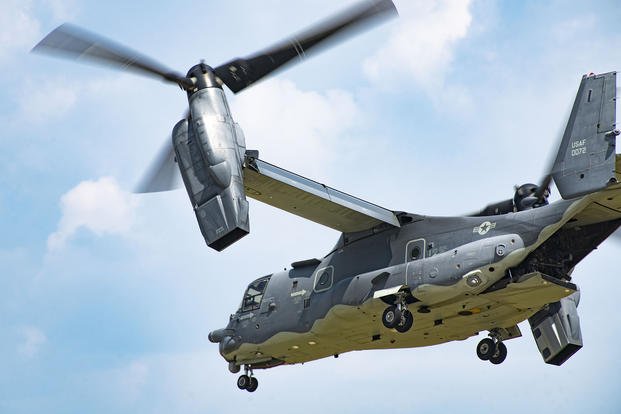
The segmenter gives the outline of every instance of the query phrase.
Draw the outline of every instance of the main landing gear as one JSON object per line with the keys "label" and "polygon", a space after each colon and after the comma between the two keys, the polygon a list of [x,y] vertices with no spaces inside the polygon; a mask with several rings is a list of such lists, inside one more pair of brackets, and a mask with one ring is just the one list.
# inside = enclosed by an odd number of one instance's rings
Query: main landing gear
{"label": "main landing gear", "polygon": [[253,375],[252,369],[249,365],[245,365],[244,368],[245,373],[239,377],[237,381],[237,385],[239,389],[248,391],[249,392],[254,392],[258,387],[258,381]]}
{"label": "main landing gear", "polygon": [[384,311],[382,317],[382,322],[385,327],[389,329],[394,329],[401,333],[407,332],[413,325],[413,314],[408,310],[404,295],[399,295],[397,304],[387,307]]}
{"label": "main landing gear", "polygon": [[481,360],[488,361],[496,365],[502,363],[506,359],[507,353],[507,349],[503,342],[496,336],[490,334],[491,338],[486,338],[480,341],[477,347],[477,355]]}

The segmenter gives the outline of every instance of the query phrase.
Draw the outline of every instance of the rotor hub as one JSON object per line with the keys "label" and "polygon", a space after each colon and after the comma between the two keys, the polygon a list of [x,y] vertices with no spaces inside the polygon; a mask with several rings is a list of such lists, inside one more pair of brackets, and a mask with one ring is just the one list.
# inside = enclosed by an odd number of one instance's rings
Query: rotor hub
{"label": "rotor hub", "polygon": [[189,69],[187,74],[187,78],[192,80],[194,87],[193,89],[188,89],[188,93],[190,95],[199,90],[212,87],[222,88],[221,83],[214,72],[213,68],[203,62],[202,62]]}

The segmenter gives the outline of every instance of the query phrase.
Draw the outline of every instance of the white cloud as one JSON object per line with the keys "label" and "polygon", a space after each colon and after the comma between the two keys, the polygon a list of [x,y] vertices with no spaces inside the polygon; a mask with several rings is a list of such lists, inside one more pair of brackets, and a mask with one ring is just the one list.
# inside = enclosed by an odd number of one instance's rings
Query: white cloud
{"label": "white cloud", "polygon": [[61,21],[68,20],[74,17],[77,9],[73,0],[2,0],[0,8],[0,63],[9,59],[11,55],[15,52],[27,53],[40,39],[41,35],[40,29],[41,25],[39,17],[46,12],[50,14],[52,19],[56,21]]}
{"label": "white cloud", "polygon": [[47,342],[47,338],[45,334],[39,329],[35,327],[31,326],[25,326],[20,330],[20,334],[22,338],[22,342],[19,344],[17,349],[20,354],[28,358],[32,358],[36,356],[39,352],[41,347]]}
{"label": "white cloud", "polygon": [[301,90],[290,80],[272,79],[253,88],[236,98],[233,104],[236,118],[245,132],[247,143],[247,148],[260,150],[261,158],[272,162],[289,161],[290,168],[300,165],[303,171],[296,170],[308,174],[321,173],[324,167],[338,156],[333,152],[340,136],[355,124],[360,118],[361,114],[352,95],[342,90],[330,90],[324,93]]}
{"label": "white cloud", "polygon": [[575,17],[564,20],[557,23],[551,27],[551,31],[557,41],[570,41],[574,38],[580,38],[584,33],[588,33],[594,30],[598,22],[596,16],[591,14],[585,16]]}
{"label": "white cloud", "polygon": [[39,22],[31,15],[32,1],[26,0],[3,0],[0,15],[0,62],[4,62],[14,50],[23,49],[27,50],[31,48],[38,36],[39,32]]}
{"label": "white cloud", "polygon": [[63,21],[72,19],[76,16],[78,8],[75,0],[42,0],[42,3],[51,11],[53,19]]}
{"label": "white cloud", "polygon": [[403,77],[407,81],[412,79],[426,89],[431,85],[435,86],[441,84],[454,55],[455,44],[468,34],[472,19],[469,0],[441,0],[437,1],[415,0],[397,4],[401,16],[396,25],[396,29],[383,48],[365,61],[364,68],[366,75],[372,80],[378,82],[384,82],[388,79],[398,83]]}
{"label": "white cloud", "polygon": [[88,229],[97,235],[112,234],[124,234],[129,230],[133,222],[136,202],[132,195],[121,190],[115,180],[109,177],[103,177],[96,181],[83,181],[61,197],[61,203],[62,217],[55,232],[48,237],[48,249],[53,250],[60,248],[80,228]]}
{"label": "white cloud", "polygon": [[62,79],[54,79],[35,83],[27,83],[21,92],[18,99],[20,108],[19,117],[28,122],[43,122],[52,119],[57,119],[61,117],[75,106],[78,97],[77,90],[75,85]]}
{"label": "white cloud", "polygon": [[[111,105],[109,101],[114,101],[118,107],[120,101],[127,103],[126,91],[135,85],[132,75],[113,73],[105,77],[94,77],[88,80],[74,81],[62,76],[40,78],[35,81],[27,80],[18,93],[16,118],[23,122],[44,124],[49,121],[60,120],[71,111],[79,109],[89,105],[101,105],[108,109]],[[48,59],[46,56],[41,59]]]}

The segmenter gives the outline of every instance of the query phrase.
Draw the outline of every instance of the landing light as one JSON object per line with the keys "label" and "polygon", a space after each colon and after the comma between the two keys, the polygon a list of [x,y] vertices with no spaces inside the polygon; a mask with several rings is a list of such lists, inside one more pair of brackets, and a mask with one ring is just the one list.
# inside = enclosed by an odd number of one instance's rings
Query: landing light
{"label": "landing light", "polygon": [[314,341],[309,341],[308,344],[311,345],[316,345],[316,342]]}

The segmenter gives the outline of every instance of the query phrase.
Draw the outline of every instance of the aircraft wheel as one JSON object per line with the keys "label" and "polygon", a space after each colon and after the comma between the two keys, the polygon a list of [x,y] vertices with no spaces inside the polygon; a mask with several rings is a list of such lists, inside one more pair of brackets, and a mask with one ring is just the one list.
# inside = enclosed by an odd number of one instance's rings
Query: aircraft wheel
{"label": "aircraft wheel", "polygon": [[238,376],[237,385],[240,390],[248,389],[251,383],[251,378],[247,375],[244,374],[239,377]]}
{"label": "aircraft wheel", "polygon": [[249,392],[255,392],[258,387],[258,380],[254,377],[250,377],[250,382],[247,388],[245,389]]}
{"label": "aircraft wheel", "polygon": [[498,342],[496,346],[496,349],[494,353],[489,359],[489,361],[493,364],[499,364],[503,362],[506,358],[507,354],[507,349],[503,342]]}
{"label": "aircraft wheel", "polygon": [[489,360],[496,351],[496,346],[493,340],[489,338],[484,338],[486,339],[481,340],[477,346],[477,356],[482,360]]}
{"label": "aircraft wheel", "polygon": [[395,327],[396,330],[401,333],[405,333],[406,332],[412,327],[413,323],[413,317],[412,313],[408,310],[407,309],[402,312],[402,316],[400,322]]}
{"label": "aircraft wheel", "polygon": [[400,310],[396,306],[392,305],[392,306],[387,307],[383,313],[382,318],[382,322],[385,327],[389,329],[395,328],[401,320],[402,315]]}

